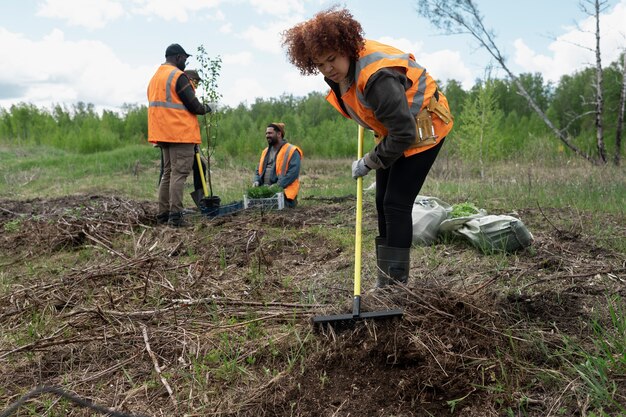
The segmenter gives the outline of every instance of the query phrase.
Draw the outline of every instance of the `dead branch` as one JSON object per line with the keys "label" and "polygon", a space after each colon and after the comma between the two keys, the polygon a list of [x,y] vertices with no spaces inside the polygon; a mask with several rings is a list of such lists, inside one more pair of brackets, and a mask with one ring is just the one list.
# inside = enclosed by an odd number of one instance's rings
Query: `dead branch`
{"label": "dead branch", "polygon": [[155,371],[159,377],[161,382],[167,391],[173,404],[176,410],[178,408],[178,404],[176,398],[174,397],[172,389],[169,384],[166,378],[162,374],[158,361],[155,355],[152,351],[149,342],[146,326],[142,324],[141,327],[146,349],[153,363]]}

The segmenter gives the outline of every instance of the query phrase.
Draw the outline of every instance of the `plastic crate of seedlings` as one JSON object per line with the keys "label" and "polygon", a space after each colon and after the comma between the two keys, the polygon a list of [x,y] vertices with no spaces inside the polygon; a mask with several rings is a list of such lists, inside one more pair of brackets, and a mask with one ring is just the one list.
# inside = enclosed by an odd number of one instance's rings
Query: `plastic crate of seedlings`
{"label": "plastic crate of seedlings", "polygon": [[211,207],[202,207],[200,211],[203,214],[209,217],[216,217],[230,214],[238,212],[244,209],[243,205],[243,201],[239,200],[241,201],[237,201],[227,204],[220,204],[219,206]]}
{"label": "plastic crate of seedlings", "polygon": [[250,208],[265,210],[282,210],[285,206],[285,198],[281,188],[275,185],[270,186],[251,187],[244,196],[244,209],[252,209]]}

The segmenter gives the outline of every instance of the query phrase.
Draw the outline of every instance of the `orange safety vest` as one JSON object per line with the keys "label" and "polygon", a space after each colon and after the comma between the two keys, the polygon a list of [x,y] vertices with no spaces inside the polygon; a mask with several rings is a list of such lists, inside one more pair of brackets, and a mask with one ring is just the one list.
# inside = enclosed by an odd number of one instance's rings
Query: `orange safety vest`
{"label": "orange safety vest", "polygon": [[147,92],[149,104],[148,111],[148,141],[152,143],[162,142],[191,143],[197,144],[201,143],[200,129],[197,117],[186,108],[176,92],[176,82],[183,72],[173,65],[163,63],[158,69],[150,81]]}
{"label": "orange safety vest", "polygon": [[[381,141],[387,135],[388,130],[381,122],[377,120],[371,107],[365,100],[364,90],[371,75],[382,68],[392,68],[401,69],[412,83],[411,87],[406,90],[406,96],[410,110],[414,117],[427,106],[437,90],[436,83],[423,67],[416,63],[413,54],[403,52],[393,47],[370,40],[366,40],[355,66],[355,81],[341,98],[345,106],[359,118],[354,121],[365,128],[373,130]],[[438,139],[445,137],[452,128],[453,122],[446,123],[438,117],[435,113],[431,113],[433,126]],[[352,118],[341,107],[339,100],[332,89],[325,99],[347,118]],[[431,148],[439,142],[426,146],[409,148],[404,152],[404,156],[410,156]],[[439,102],[449,109],[447,98],[439,91]]]}
{"label": "orange safety vest", "polygon": [[[279,179],[280,180],[287,172],[291,158],[296,151],[300,152],[300,157],[303,158],[303,151],[297,146],[286,142],[279,150],[276,156],[275,167],[276,173]],[[298,177],[292,183],[287,186],[284,190],[285,197],[291,200],[296,199],[300,186],[300,182]],[[264,176],[264,163],[269,147],[264,149],[261,155],[259,165],[258,172],[261,178]]]}

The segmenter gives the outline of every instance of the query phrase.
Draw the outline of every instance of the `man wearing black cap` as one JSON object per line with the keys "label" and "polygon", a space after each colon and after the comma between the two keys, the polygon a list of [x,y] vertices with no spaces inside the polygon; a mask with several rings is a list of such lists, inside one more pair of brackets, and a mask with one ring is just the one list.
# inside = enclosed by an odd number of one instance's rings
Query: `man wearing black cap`
{"label": "man wearing black cap", "polygon": [[192,169],[194,157],[194,145],[202,143],[197,115],[202,115],[213,111],[209,105],[200,103],[188,77],[184,72],[189,54],[178,44],[172,44],[166,48],[165,56],[166,61],[159,67],[149,83],[147,94],[149,103],[148,112],[148,141],[160,147],[162,151],[163,171],[159,187],[159,204],[157,218],[159,224],[168,224],[175,227],[187,226],[188,224],[183,218],[183,194],[185,181]]}

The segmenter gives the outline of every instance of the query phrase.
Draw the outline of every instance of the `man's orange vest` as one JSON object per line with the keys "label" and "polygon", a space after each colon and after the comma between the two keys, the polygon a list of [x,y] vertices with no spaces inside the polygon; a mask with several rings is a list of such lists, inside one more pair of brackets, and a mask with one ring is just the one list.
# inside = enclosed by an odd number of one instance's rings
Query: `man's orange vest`
{"label": "man's orange vest", "polygon": [[[374,41],[366,40],[355,66],[355,81],[348,90],[341,98],[345,106],[351,110],[358,118],[356,122],[365,128],[373,130],[381,139],[387,135],[387,129],[381,122],[377,120],[372,109],[365,101],[364,90],[371,75],[382,68],[392,68],[401,69],[412,83],[411,87],[405,91],[411,113],[415,116],[426,107],[437,90],[436,83],[423,67],[416,63],[413,55],[405,53],[393,47]],[[452,128],[453,122],[444,123],[435,113],[431,113],[434,130],[439,139],[445,137]],[[331,90],[326,98],[337,110],[347,118],[351,118],[342,108],[333,90]],[[436,143],[428,146],[410,148],[403,153],[406,157],[426,150],[436,145]],[[449,109],[447,98],[439,91],[439,102]]]}
{"label": "man's orange vest", "polygon": [[[300,153],[300,157],[303,158],[303,152],[298,146],[287,143],[285,143],[279,150],[276,156],[275,167],[276,173],[279,179],[286,174],[288,169],[291,158],[296,151]],[[284,190],[285,197],[291,200],[296,199],[300,186],[299,178],[296,178],[292,183],[287,186]],[[270,147],[264,149],[261,155],[259,165],[258,172],[262,178],[265,158]]]}
{"label": "man's orange vest", "polygon": [[147,92],[149,104],[148,111],[148,141],[152,143],[162,142],[191,143],[197,144],[201,143],[201,138],[198,120],[196,115],[188,111],[176,93],[176,82],[183,72],[173,65],[167,64],[162,64],[150,81]]}

